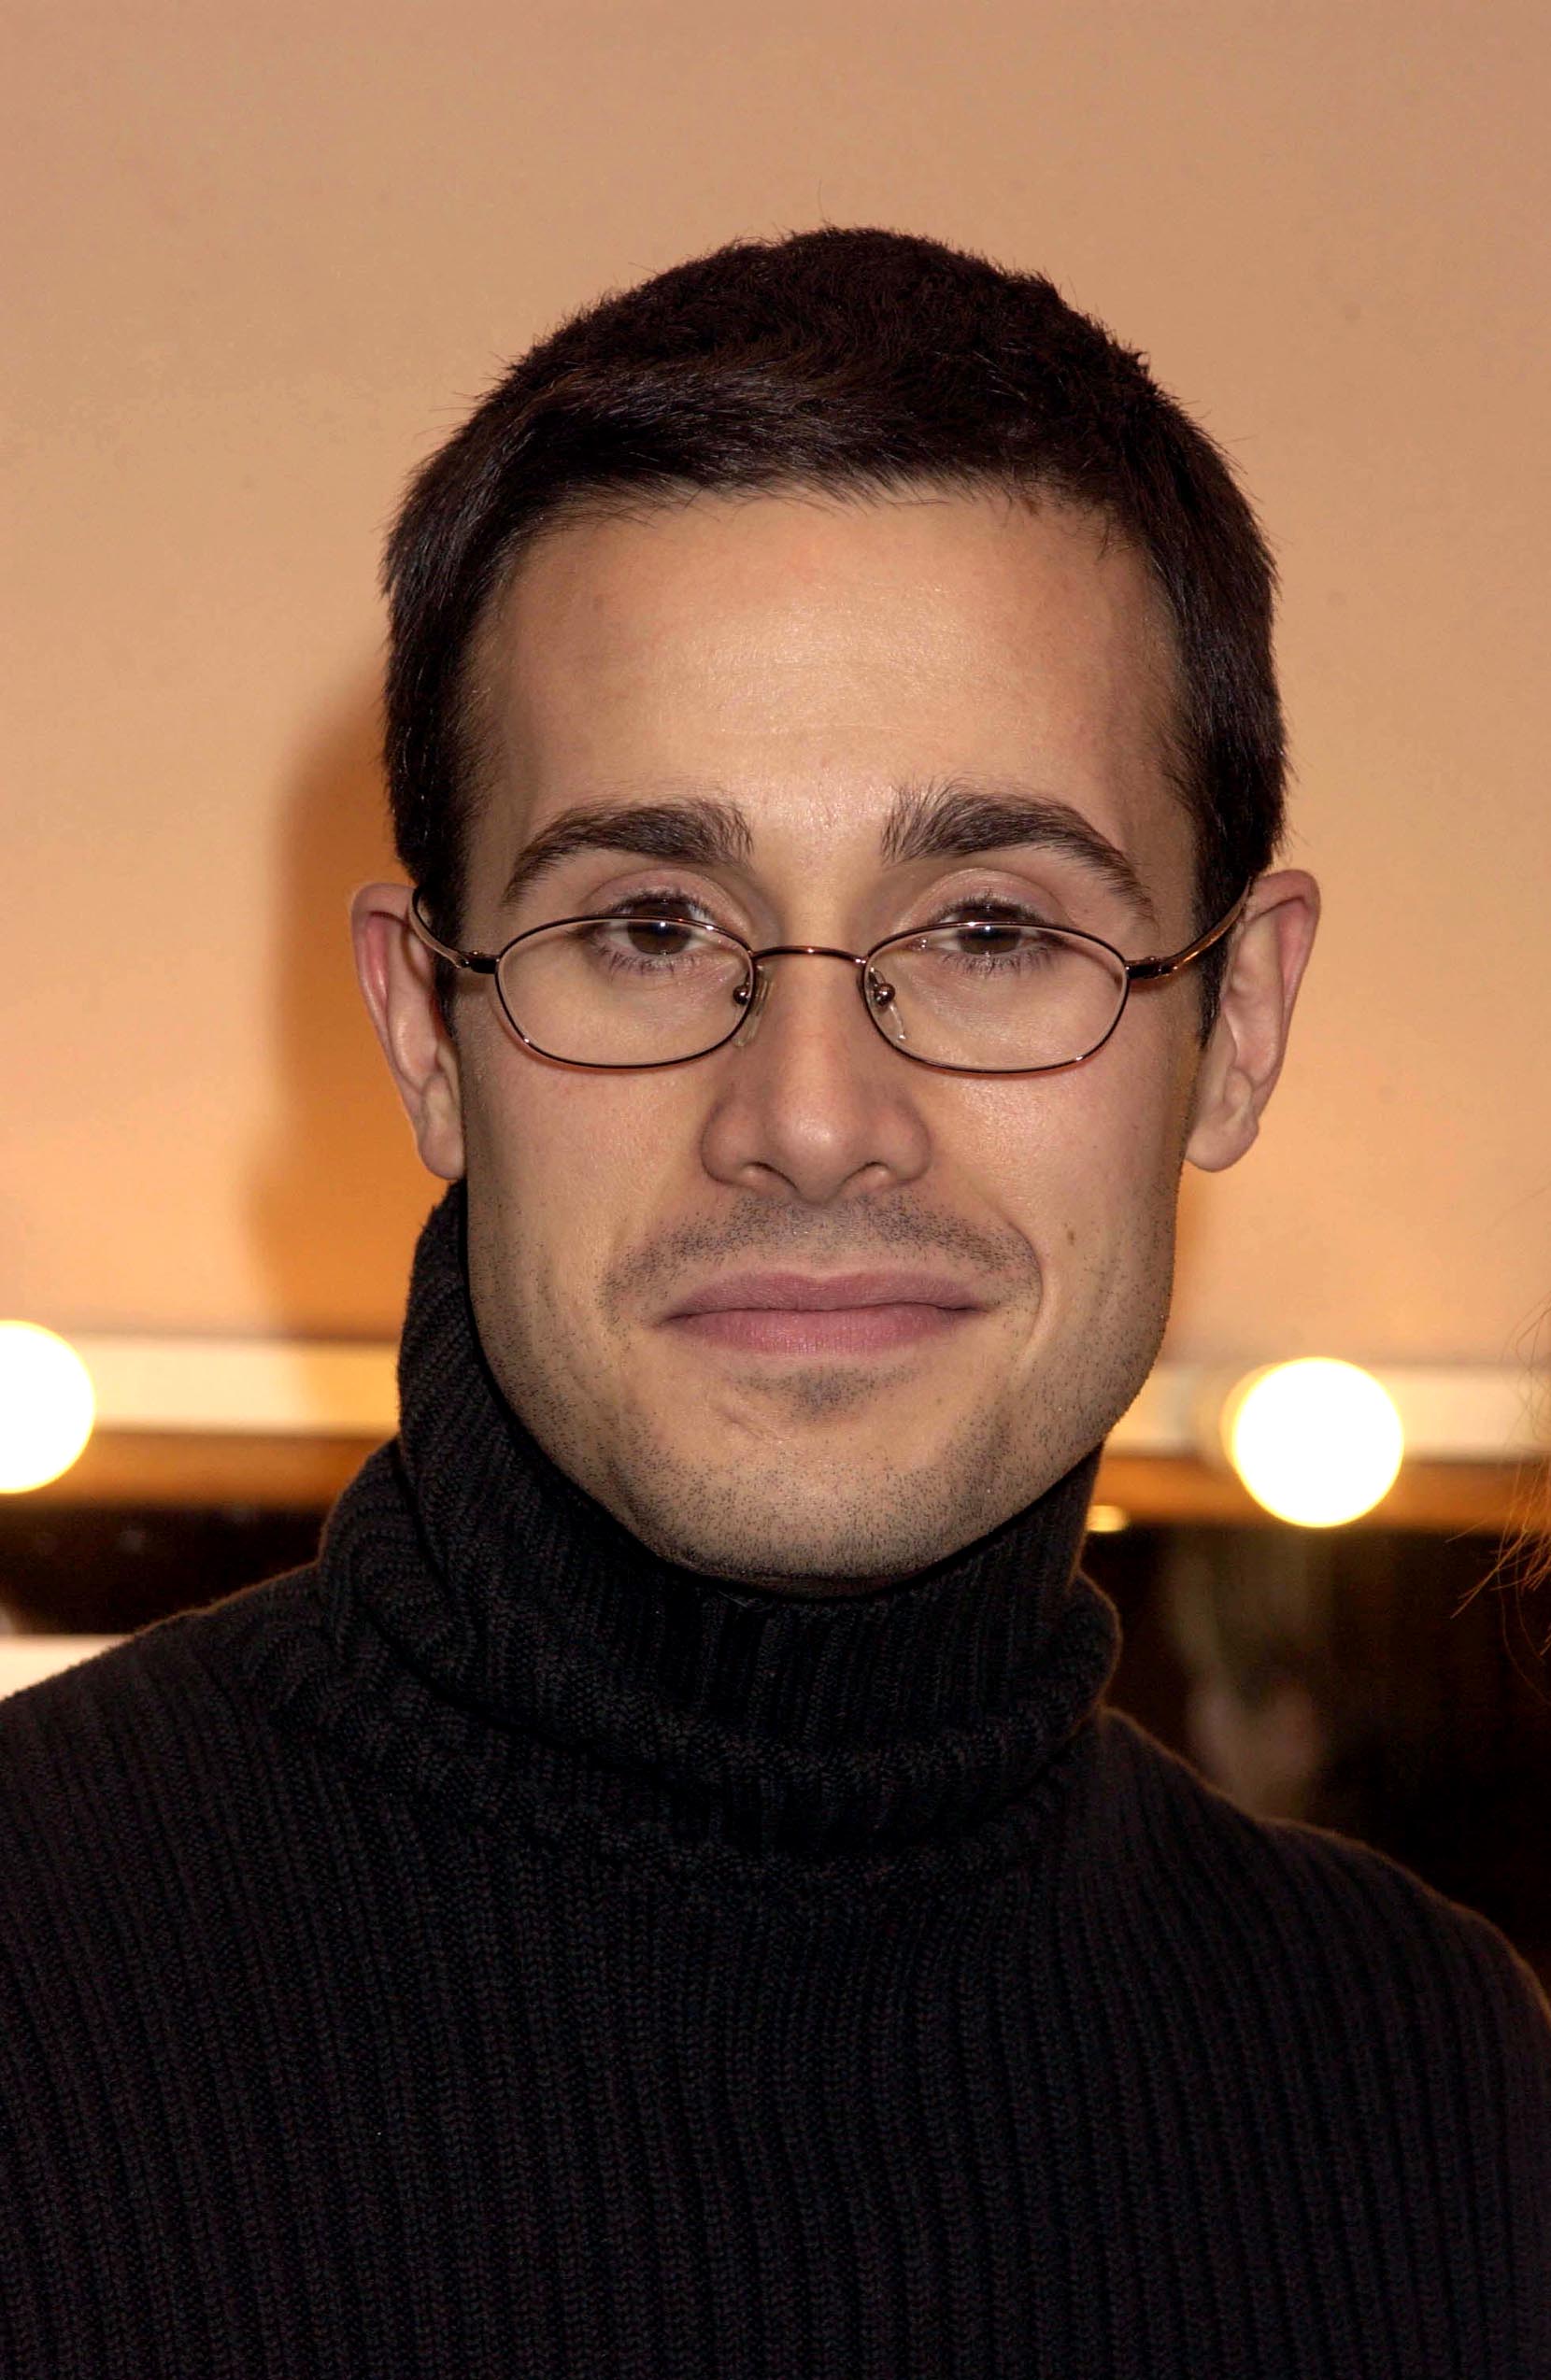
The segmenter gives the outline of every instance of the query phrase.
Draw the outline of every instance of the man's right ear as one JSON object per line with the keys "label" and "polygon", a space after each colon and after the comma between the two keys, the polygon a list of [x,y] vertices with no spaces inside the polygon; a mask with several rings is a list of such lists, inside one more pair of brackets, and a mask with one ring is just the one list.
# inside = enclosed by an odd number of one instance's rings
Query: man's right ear
{"label": "man's right ear", "polygon": [[460,1074],[456,1046],[442,1014],[436,982],[436,960],[408,922],[410,889],[405,885],[379,883],[363,885],[352,898],[350,914],[356,969],[365,1002],[411,1125],[421,1161],[431,1172],[448,1182],[461,1179],[465,1169]]}

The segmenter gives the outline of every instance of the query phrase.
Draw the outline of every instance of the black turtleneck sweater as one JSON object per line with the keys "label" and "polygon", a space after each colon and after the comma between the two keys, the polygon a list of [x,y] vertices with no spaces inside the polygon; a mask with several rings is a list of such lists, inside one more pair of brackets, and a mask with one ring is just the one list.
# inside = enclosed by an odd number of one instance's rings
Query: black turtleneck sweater
{"label": "black turtleneck sweater", "polygon": [[551,1467],[508,1416],[484,1368],[469,1316],[456,1194],[423,1236],[403,1349],[402,1429],[342,1497],[316,1566],[155,1629],[0,1709],[0,2372],[55,2380],[913,2380],[914,2374],[1062,2380],[1526,2380],[1551,2373],[1551,2023],[1530,1975],[1491,1927],[1341,1837],[1250,1820],[1102,1699],[1117,1650],[1113,1609],[1076,1572],[1091,1463],[1003,1528],[923,1578],[854,1600],[800,1601],[734,1589],[659,1564]]}

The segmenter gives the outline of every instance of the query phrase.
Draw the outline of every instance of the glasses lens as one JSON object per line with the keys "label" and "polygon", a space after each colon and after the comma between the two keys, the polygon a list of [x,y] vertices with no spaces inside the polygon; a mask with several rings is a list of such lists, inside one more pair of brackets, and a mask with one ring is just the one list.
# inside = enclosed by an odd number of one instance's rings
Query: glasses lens
{"label": "glasses lens", "polygon": [[741,944],[712,929],[681,919],[624,914],[571,921],[527,936],[505,951],[499,972],[499,991],[511,1021],[526,1041],[547,1055],[576,1064],[620,1067],[660,1065],[700,1055],[729,1037],[742,1019],[752,982],[752,964]]}
{"label": "glasses lens", "polygon": [[1072,1064],[1093,1051],[1112,1031],[1126,996],[1124,962],[1105,946],[1082,936],[1014,921],[969,920],[904,938],[875,954],[865,986],[872,1013],[884,1034],[911,1055],[940,1065],[992,1072],[1015,1072]]}

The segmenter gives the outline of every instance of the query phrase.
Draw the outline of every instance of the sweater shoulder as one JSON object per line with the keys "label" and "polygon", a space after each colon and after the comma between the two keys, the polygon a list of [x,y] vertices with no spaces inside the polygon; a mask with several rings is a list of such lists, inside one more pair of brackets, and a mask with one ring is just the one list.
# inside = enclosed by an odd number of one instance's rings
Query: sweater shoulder
{"label": "sweater shoulder", "polygon": [[159,1809],[187,1797],[193,1776],[230,1773],[265,1731],[265,1722],[244,1681],[240,1658],[255,1627],[300,1619],[314,1600],[316,1573],[307,1567],[161,1622],[0,1701],[0,1898],[7,1897],[19,1869],[46,1839],[51,1864],[69,1859],[71,1848],[97,1839],[123,1841]]}
{"label": "sweater shoulder", "polygon": [[1100,1713],[1099,1791],[1089,1807],[1123,1855],[1108,1868],[1115,1893],[1133,1905],[1145,1924],[1206,1948],[1216,1963],[1285,1972],[1290,1989],[1320,2002],[1347,2024],[1420,2028],[1431,2036],[1484,2052],[1487,2035],[1530,2075],[1551,2124],[1551,2005],[1532,1969],[1487,1919],[1442,1894],[1385,1853],[1325,1828],[1251,1816],[1127,1715],[1108,1708]]}
{"label": "sweater shoulder", "polygon": [[0,1700],[0,1759],[31,1738],[35,1725],[46,1729],[55,1716],[64,1722],[143,1691],[155,1692],[175,1680],[186,1688],[199,1675],[213,1684],[234,1647],[258,1623],[280,1623],[316,1600],[317,1565],[307,1565],[157,1621]]}

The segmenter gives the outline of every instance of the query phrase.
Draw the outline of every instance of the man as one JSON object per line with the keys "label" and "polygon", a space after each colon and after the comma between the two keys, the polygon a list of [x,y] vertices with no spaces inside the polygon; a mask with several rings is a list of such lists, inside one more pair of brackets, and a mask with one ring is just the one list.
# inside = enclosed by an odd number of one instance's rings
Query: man
{"label": "man", "polygon": [[1178,1172],[1241,1157],[1274,1083],[1316,913],[1310,879],[1274,869],[1283,773],[1264,546],[1222,460],[1130,355],[1038,280],[887,233],[832,231],[710,256],[586,313],[521,361],[420,478],[391,539],[388,760],[405,885],[366,887],[353,912],[363,989],[427,1167],[452,1185],[421,1239],[403,1344],[401,1431],[344,1495],[314,1568],[164,1627],[16,1702],[6,1718],[7,2214],[0,2265],[10,2369],[33,2373],[690,2375],[1517,2374],[1551,2371],[1551,2027],[1529,1974],[1494,1930],[1341,1837],[1248,1820],[1102,1699],[1117,1651],[1113,1611],[1075,1571],[1099,1445],[1147,1375],[1166,1319]]}

